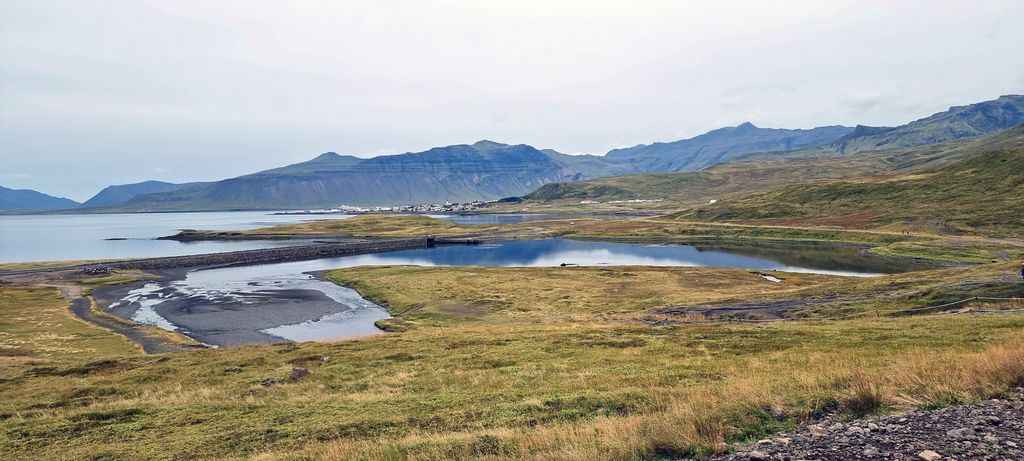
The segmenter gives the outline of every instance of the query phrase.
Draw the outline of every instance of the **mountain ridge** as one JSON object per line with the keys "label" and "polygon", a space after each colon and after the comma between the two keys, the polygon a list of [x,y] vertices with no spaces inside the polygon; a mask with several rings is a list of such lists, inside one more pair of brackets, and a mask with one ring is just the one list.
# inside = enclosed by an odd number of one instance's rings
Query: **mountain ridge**
{"label": "mountain ridge", "polygon": [[13,189],[0,186],[0,211],[24,212],[27,211],[51,211],[75,208],[81,205],[80,203],[70,199],[52,196],[41,192],[29,189]]}
{"label": "mountain ridge", "polygon": [[[153,181],[107,187],[83,205],[85,211],[169,211],[332,207],[340,205],[391,205],[430,202],[486,200],[525,195],[550,199],[577,197],[597,198],[627,194],[638,189],[617,178],[615,188],[573,182],[633,174],[700,171],[731,162],[769,162],[776,159],[845,156],[886,149],[931,144],[979,136],[1024,122],[1024,96],[1005,95],[993,100],[959,106],[895,127],[829,125],[807,129],[761,128],[749,122],[713,130],[687,139],[610,150],[606,155],[569,155],[524,144],[506,144],[485,139],[473,143],[436,147],[422,151],[368,158],[325,152],[309,160],[213,182],[176,184]],[[660,184],[672,184],[674,177],[666,176],[657,180]]]}

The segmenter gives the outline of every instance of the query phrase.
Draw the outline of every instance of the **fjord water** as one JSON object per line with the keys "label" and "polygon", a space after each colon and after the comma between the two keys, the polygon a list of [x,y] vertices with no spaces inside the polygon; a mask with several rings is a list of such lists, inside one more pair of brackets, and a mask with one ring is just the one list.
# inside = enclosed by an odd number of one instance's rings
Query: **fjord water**
{"label": "fjord water", "polygon": [[[450,246],[275,264],[218,268],[190,272],[184,279],[160,285],[151,284],[130,293],[126,300],[137,303],[139,309],[132,317],[137,320],[166,328],[180,328],[192,336],[213,344],[232,345],[256,342],[330,340],[379,332],[372,323],[389,316],[385,310],[361,298],[352,290],[312,278],[307,272],[367,265],[481,266],[506,267],[581,265],[716,266],[768,271],[773,270],[855,276],[867,276],[910,270],[914,267],[860,254],[858,247],[809,245],[724,246],[652,245],[548,239],[504,242],[471,246]],[[297,308],[309,295],[297,296],[298,292],[318,292],[335,301],[332,311],[296,322],[293,316],[274,325],[273,316],[277,306]],[[260,324],[243,319],[224,321],[227,316],[234,318],[249,308]]]}
{"label": "fjord water", "polygon": [[[293,245],[297,242],[265,241],[224,241],[182,242],[154,239],[174,234],[183,229],[208,230],[244,230],[283,224],[315,220],[349,218],[353,215],[333,214],[276,214],[266,211],[237,211],[230,212],[125,213],[121,214],[56,214],[0,216],[0,263],[61,260],[113,259],[172,256],[266,248]],[[435,217],[463,224],[502,224],[522,222],[539,219],[551,219],[556,216],[537,214],[504,214],[500,215],[439,215]]]}
{"label": "fjord water", "polygon": [[347,215],[277,215],[266,212],[190,212],[182,213],[82,214],[9,215],[0,217],[0,263],[57,260],[112,259],[169,256],[264,248],[294,244],[268,241],[196,242],[184,243],[154,238],[173,234],[183,229],[220,230],[242,230],[319,219],[337,219],[351,217]]}

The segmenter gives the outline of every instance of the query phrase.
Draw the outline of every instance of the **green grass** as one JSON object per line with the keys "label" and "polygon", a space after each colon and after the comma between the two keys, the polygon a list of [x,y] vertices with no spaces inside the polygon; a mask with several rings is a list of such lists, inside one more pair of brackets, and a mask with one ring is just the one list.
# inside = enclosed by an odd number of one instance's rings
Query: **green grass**
{"label": "green grass", "polygon": [[[240,459],[270,451],[270,458],[288,459],[302,453],[312,458],[329,458],[335,449],[345,458],[383,459],[382,449],[399,459],[440,454],[449,459],[483,457],[479,444],[491,437],[515,459],[532,459],[570,450],[590,459],[649,458],[666,448],[680,453],[713,451],[717,439],[734,439],[780,425],[788,426],[835,402],[842,402],[857,369],[890,387],[885,405],[900,406],[901,400],[967,399],[994,395],[1001,387],[988,381],[951,383],[944,378],[911,387],[894,379],[918,362],[945,369],[972,363],[986,348],[1018,338],[1024,320],[1015,317],[950,319],[936,318],[759,327],[732,325],[657,327],[595,323],[466,324],[341,343],[251,347],[68,365],[55,368],[29,367],[0,386],[0,414],[6,414],[0,448],[16,457],[130,457],[134,459]],[[286,375],[292,366],[307,366],[313,374],[303,382],[262,387],[259,382]],[[710,434],[693,431],[697,408],[717,415]],[[787,419],[763,421],[761,408],[781,408]],[[675,426],[679,434],[662,434]]]}
{"label": "green grass", "polygon": [[674,304],[703,303],[739,297],[759,297],[796,291],[840,279],[835,277],[806,274],[784,274],[784,283],[772,283],[759,276],[756,271],[704,268],[619,267],[519,268],[387,266],[369,266],[334,270],[326,274],[329,280],[354,288],[365,297],[383,305],[406,327],[417,325],[448,325],[468,321],[491,321],[500,322],[556,318],[561,321],[596,320],[632,314],[644,314],[653,308]]}
{"label": "green grass", "polygon": [[255,235],[309,235],[326,234],[345,235],[355,237],[413,237],[486,231],[492,228],[487,226],[479,226],[459,225],[446,220],[438,219],[423,215],[408,214],[404,215],[370,214],[345,219],[325,220],[282,225],[246,231],[240,234]]}
{"label": "green grass", "polygon": [[922,173],[873,176],[802,184],[785,187],[769,192],[724,201],[678,214],[682,218],[700,218],[724,221],[738,221],[772,223],[824,223],[849,227],[878,227],[895,224],[909,227],[932,226],[936,231],[949,233],[982,232],[989,235],[1020,237],[1024,228],[1024,216],[1018,211],[1024,208],[1024,149],[984,152],[939,169]]}
{"label": "green grass", "polygon": [[[747,156],[738,160],[716,165],[702,171],[678,173],[646,174],[607,177],[578,182],[549,184],[526,196],[527,201],[516,207],[555,208],[578,211],[596,208],[642,208],[654,206],[665,209],[688,207],[707,203],[713,199],[722,200],[809,182],[891,173],[911,173],[938,168],[982,152],[1004,149],[1018,149],[1024,145],[1024,130],[1012,129],[1005,132],[979,138],[910,148],[902,148],[840,156],[831,153],[827,156],[816,155],[810,150]],[[648,199],[665,198],[660,204],[632,204],[608,205],[609,200]],[[580,200],[599,200],[605,203],[597,205],[578,205]]]}
{"label": "green grass", "polygon": [[0,287],[0,364],[3,368],[0,380],[11,378],[10,372],[28,364],[40,365],[57,362],[92,360],[124,357],[138,354],[137,349],[126,339],[90,325],[75,318],[68,309],[68,303],[55,288],[43,287]]}
{"label": "green grass", "polygon": [[[366,267],[333,271],[330,278],[350,283],[375,299],[386,299],[393,313],[413,326],[408,331],[338,343],[240,347],[141,357],[118,337],[73,320],[52,289],[3,288],[4,332],[12,331],[38,345],[4,361],[0,381],[0,451],[16,458],[259,459],[652,459],[721,450],[725,442],[758,437],[814,417],[832,407],[851,414],[944,404],[994,396],[1024,382],[1024,316],[900,317],[829,322],[799,322],[764,325],[718,324],[655,326],[629,321],[667,303],[712,302],[730,299],[786,299],[826,293],[899,297],[913,303],[963,282],[996,286],[1010,264],[995,264],[971,268],[911,273],[865,280],[786,273],[783,284],[768,284],[749,271],[721,269],[607,268],[468,268]],[[94,331],[74,348],[50,356],[45,342],[83,330]],[[294,383],[262,384],[286,377],[294,366],[309,368],[311,376]],[[41,307],[63,320],[47,324],[28,314]],[[877,402],[866,407],[865,388]]]}

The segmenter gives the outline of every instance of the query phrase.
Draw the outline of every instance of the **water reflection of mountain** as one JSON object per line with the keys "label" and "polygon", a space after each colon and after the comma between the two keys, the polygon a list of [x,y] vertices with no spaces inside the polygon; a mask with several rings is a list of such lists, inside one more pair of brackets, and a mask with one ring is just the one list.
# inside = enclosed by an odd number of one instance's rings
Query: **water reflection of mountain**
{"label": "water reflection of mountain", "polygon": [[766,270],[793,267],[832,271],[866,273],[892,273],[915,269],[915,266],[860,254],[858,247],[835,245],[805,245],[749,243],[701,245],[640,245],[636,244],[549,239],[545,240],[511,241],[493,245],[469,246],[448,246],[375,255],[384,264],[422,264],[472,266],[549,266],[563,263],[589,265],[603,264],[616,265],[666,265],[734,267]]}

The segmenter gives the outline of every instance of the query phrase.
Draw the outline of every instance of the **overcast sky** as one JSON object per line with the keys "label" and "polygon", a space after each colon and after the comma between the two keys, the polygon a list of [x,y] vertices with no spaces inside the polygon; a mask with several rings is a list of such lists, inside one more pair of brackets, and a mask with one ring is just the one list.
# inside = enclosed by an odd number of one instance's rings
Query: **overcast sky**
{"label": "overcast sky", "polygon": [[88,1],[0,0],[0,184],[84,200],[106,185],[154,179],[176,182],[219,179],[308,159],[326,150],[368,157],[488,139],[574,153],[603,153],[615,147],[690,137],[718,127],[749,121],[764,127],[804,128],[832,124],[896,125],[959,105],[1024,91],[1024,3],[1020,1],[683,2],[433,1]]}

